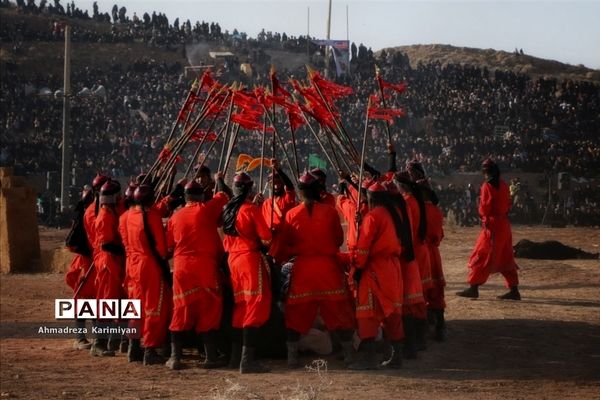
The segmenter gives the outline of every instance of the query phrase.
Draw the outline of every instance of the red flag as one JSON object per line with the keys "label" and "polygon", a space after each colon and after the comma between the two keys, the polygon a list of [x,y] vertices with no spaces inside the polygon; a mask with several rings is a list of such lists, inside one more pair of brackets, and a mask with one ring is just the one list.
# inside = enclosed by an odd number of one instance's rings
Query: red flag
{"label": "red flag", "polygon": [[203,140],[212,142],[217,140],[217,136],[215,132],[213,131],[207,132],[204,130],[197,129],[191,136],[189,140],[191,142],[198,142]]}
{"label": "red flag", "polygon": [[170,157],[172,154],[171,150],[169,147],[165,146],[160,153],[158,157],[159,160],[163,163],[167,161]]}
{"label": "red flag", "polygon": [[311,71],[309,75],[314,85],[318,87],[325,98],[331,99],[348,96],[352,94],[353,90],[351,87],[340,85],[321,77],[319,73],[315,71]]}
{"label": "red flag", "polygon": [[193,112],[194,109],[196,104],[199,100],[198,96],[192,92],[190,92],[190,93],[186,101],[186,102],[180,111],[178,115],[177,121],[180,122],[185,122],[189,113]]}
{"label": "red flag", "polygon": [[369,119],[373,119],[386,120],[392,125],[395,117],[402,117],[406,115],[403,109],[397,109],[381,108],[376,105],[371,105],[368,110],[368,115]]}
{"label": "red flag", "polygon": [[200,79],[200,85],[201,91],[206,92],[207,92],[212,89],[215,85],[219,85],[218,84],[212,77],[212,73],[210,69],[206,69],[202,75]]}
{"label": "red flag", "polygon": [[280,96],[286,98],[292,97],[291,96],[291,94],[281,86],[277,77],[275,69],[272,65],[270,73],[270,77],[272,85],[273,95],[276,96]]}
{"label": "red flag", "polygon": [[[231,121],[238,124],[242,127],[247,130],[251,130],[262,131],[263,127],[263,123],[261,119],[262,114],[253,113],[249,112],[245,112],[241,113],[231,114]],[[272,132],[274,128],[269,127],[266,132]]]}
{"label": "red flag", "polygon": [[384,81],[382,77],[379,75],[377,75],[378,84],[379,84],[383,91],[384,88],[389,88],[399,93],[403,93],[408,87],[408,86],[407,82],[403,82],[396,84],[391,83]]}

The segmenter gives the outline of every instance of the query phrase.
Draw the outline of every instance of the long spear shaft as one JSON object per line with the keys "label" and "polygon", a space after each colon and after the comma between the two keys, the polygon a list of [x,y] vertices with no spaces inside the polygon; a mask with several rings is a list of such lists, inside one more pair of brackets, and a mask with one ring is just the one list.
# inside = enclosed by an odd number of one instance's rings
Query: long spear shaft
{"label": "long spear shaft", "polygon": [[358,155],[357,151],[349,137],[349,136],[342,124],[339,122],[329,104],[322,93],[319,87],[313,81],[313,85],[320,97],[321,97],[322,101],[331,115],[338,129],[344,136],[346,140],[350,145],[349,149],[353,151],[349,152],[354,156]]}
{"label": "long spear shaft", "polygon": [[[311,126],[307,116],[306,117],[306,113],[302,110],[302,113],[307,125],[312,133],[324,154],[332,166],[336,166],[335,165],[325,148],[322,143],[313,127]],[[340,176],[339,171],[335,170],[339,177]]]}
{"label": "long spear shaft", "polygon": [[[365,127],[363,136],[363,140],[361,154],[361,160],[359,173],[359,177],[358,188],[359,186],[356,213],[358,215],[359,215],[362,198],[362,192],[361,188],[364,171],[364,163],[366,150],[366,146],[368,127],[369,117],[368,110],[370,106],[370,98],[368,101],[366,114]],[[356,243],[358,243],[359,236],[360,220],[361,219],[355,218],[356,228]]]}
{"label": "long spear shaft", "polygon": [[[168,174],[168,172],[175,162],[179,154],[183,149],[192,135],[194,131],[204,120],[208,115],[207,111],[208,111],[207,103],[206,101],[194,123],[190,127],[186,127],[183,134],[175,141],[171,154],[166,162],[160,166],[158,171],[156,172],[156,176],[161,176],[160,180],[164,179],[165,174]],[[208,107],[212,106],[218,99],[215,95]],[[208,96],[215,91],[212,89]],[[222,87],[217,95],[224,89]]]}
{"label": "long spear shaft", "polygon": [[240,129],[240,125],[238,123],[234,129],[235,131],[231,140],[230,143],[226,159],[224,165],[223,170],[222,170],[224,174],[226,173],[232,153],[235,145],[237,141],[238,135]]}
{"label": "long spear shaft", "polygon": [[[201,148],[210,132],[210,130],[213,126],[217,119],[220,114],[219,110],[214,116],[209,126],[206,130],[206,133],[199,143],[187,168],[185,174],[185,178],[187,178],[192,167],[196,161],[196,159],[199,153]],[[221,107],[223,106],[229,95],[228,93],[223,100],[223,101],[220,106]]]}
{"label": "long spear shaft", "polygon": [[219,160],[218,169],[218,171],[222,171],[221,166],[223,159],[225,155],[225,149],[228,137],[228,134],[231,120],[231,116],[233,109],[233,104],[235,93],[232,93],[231,101],[229,107],[227,121],[225,130],[225,134],[223,137],[223,143]]}
{"label": "long spear shaft", "polygon": [[[265,114],[269,120],[270,123],[273,128],[274,132],[273,142],[275,143],[275,139],[277,139],[278,140],[281,147],[284,155],[284,159],[285,159],[288,166],[292,172],[294,171],[288,155],[283,142],[276,126],[274,122],[269,115],[267,111],[265,106],[263,105],[264,110],[265,108]],[[294,175],[294,180],[297,184],[297,179]]]}
{"label": "long spear shaft", "polygon": [[218,140],[221,136],[222,134],[225,130],[226,124],[224,124],[221,128],[217,134],[215,139],[211,144],[208,149],[206,153],[206,155],[201,162],[198,169],[194,175],[194,179],[196,179],[199,175],[200,167],[202,167],[203,166],[205,162],[207,157],[208,157],[215,146]]}
{"label": "long spear shaft", "polygon": [[261,142],[261,156],[260,154],[261,160],[260,169],[259,184],[259,188],[263,188],[263,183],[264,161],[265,145],[266,137],[266,131],[267,121],[266,117],[263,117],[263,126]]}
{"label": "long spear shaft", "polygon": [[[376,79],[379,89],[380,94],[383,107],[387,109],[387,108],[383,87],[380,79],[377,79],[378,76],[379,78],[380,73],[378,68],[376,68]],[[391,144],[392,142],[392,138],[390,129],[390,125],[388,120],[385,120],[385,124],[388,138],[388,143]]]}

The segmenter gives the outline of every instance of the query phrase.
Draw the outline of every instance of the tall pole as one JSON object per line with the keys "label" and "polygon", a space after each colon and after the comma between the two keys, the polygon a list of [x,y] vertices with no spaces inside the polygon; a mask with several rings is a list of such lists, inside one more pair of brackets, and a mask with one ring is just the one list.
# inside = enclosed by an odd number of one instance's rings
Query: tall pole
{"label": "tall pole", "polygon": [[[330,40],[331,17],[332,4],[332,0],[329,0],[328,12],[327,27],[327,35],[326,40]],[[329,63],[330,51],[329,46],[326,46],[326,61],[325,76],[329,78]]]}
{"label": "tall pole", "polygon": [[309,64],[310,62],[310,7],[308,7],[307,10],[307,53],[307,57]]}
{"label": "tall pole", "polygon": [[70,25],[65,25],[65,43],[64,66],[63,108],[62,147],[61,183],[61,193],[60,200],[61,212],[65,212],[69,209],[68,190],[70,183],[71,154],[70,121],[70,59],[71,53],[70,30]]}
{"label": "tall pole", "polygon": [[349,18],[348,5],[346,5],[346,17],[347,33],[347,40],[349,43]]}

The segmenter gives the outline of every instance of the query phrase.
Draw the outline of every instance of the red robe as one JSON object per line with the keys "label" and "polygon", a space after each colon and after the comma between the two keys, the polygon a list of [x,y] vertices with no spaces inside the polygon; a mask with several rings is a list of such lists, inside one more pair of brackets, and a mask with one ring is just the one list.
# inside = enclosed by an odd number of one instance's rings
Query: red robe
{"label": "red robe", "polygon": [[[160,347],[165,341],[172,310],[172,291],[163,276],[162,270],[151,249],[144,228],[142,210],[134,207],[127,212],[126,233],[123,238],[130,260],[128,276],[129,285],[134,286],[133,291],[139,294],[142,305],[142,318],[140,322],[142,326],[143,344],[147,347]],[[167,251],[163,225],[161,217],[157,210],[151,208],[146,213],[148,227],[155,241],[158,254],[163,258],[167,256]]]}
{"label": "red robe", "polygon": [[444,236],[443,227],[443,214],[439,207],[428,201],[426,202],[427,226],[427,230],[425,243],[429,252],[431,265],[432,277],[432,287],[426,291],[426,299],[428,303],[428,307],[432,309],[445,309],[444,291],[445,284],[446,285],[439,248],[440,243]]}
{"label": "red robe", "polygon": [[431,269],[428,249],[425,245],[424,241],[421,241],[419,237],[419,226],[421,215],[418,203],[415,197],[411,195],[404,195],[411,228],[411,234],[413,241],[414,255],[419,268],[419,274],[421,281],[423,290],[426,290],[432,286],[431,275]]}
{"label": "red robe", "polygon": [[259,327],[267,321],[270,315],[272,294],[270,287],[271,283],[269,266],[264,256],[260,251],[261,244],[268,245],[272,239],[271,232],[263,218],[260,207],[247,201],[240,207],[235,224],[238,236],[225,235],[223,245],[228,254],[228,262],[231,274],[231,282],[234,295],[234,306],[232,324],[234,328]]}
{"label": "red robe", "polygon": [[337,255],[344,239],[342,228],[337,211],[330,205],[314,202],[310,214],[305,204],[300,204],[288,212],[285,219],[284,232],[285,242],[289,254],[296,257],[291,273],[289,291],[287,297],[285,314],[286,326],[302,334],[306,333],[310,329],[319,309],[325,324],[329,330],[350,329],[354,327],[354,313],[351,295],[348,289],[343,268],[338,262]]}
{"label": "red robe", "polygon": [[118,231],[118,217],[115,210],[108,207],[102,206],[95,220],[95,232],[94,236],[95,242],[94,264],[96,268],[96,299],[119,299],[123,297],[124,261],[123,257],[103,249],[104,244],[120,245],[121,242]]}
{"label": "red robe", "polygon": [[336,206],[336,200],[335,196],[328,192],[325,191],[321,193],[320,199],[320,203],[328,205],[335,208]]}
{"label": "red robe", "polygon": [[[89,256],[79,254],[75,254],[65,278],[67,285],[73,289],[74,294],[91,266],[93,259]],[[96,272],[94,268],[89,274],[87,279],[76,297],[79,299],[96,299],[96,290],[95,286]]]}
{"label": "red robe", "polygon": [[481,186],[480,193],[479,213],[482,220],[482,230],[478,238],[473,252],[469,260],[468,266],[470,269],[468,282],[473,285],[479,285],[485,283],[490,273],[500,272],[505,276],[507,286],[516,286],[518,282],[517,272],[518,267],[514,259],[511,228],[508,215],[511,205],[510,193],[507,184],[501,179],[498,188],[486,182]]}
{"label": "red robe", "polygon": [[272,198],[267,198],[263,203],[261,209],[264,220],[271,229],[273,237],[271,245],[269,249],[269,253],[275,260],[279,264],[283,263],[287,261],[285,252],[282,248],[280,230],[282,224],[285,218],[286,213],[292,208],[296,206],[296,194],[294,190],[285,190],[284,196],[275,196],[273,211],[272,213]]}
{"label": "red robe", "polygon": [[[350,251],[356,246],[356,203],[358,199],[358,192],[353,186],[349,186],[350,195],[339,195],[336,202],[337,208],[347,223],[347,234],[346,239],[347,249]],[[364,202],[361,206],[361,215],[364,217],[368,212],[368,205]]]}
{"label": "red robe", "polygon": [[[365,216],[360,227],[359,238],[355,253],[356,268],[363,270],[358,286],[356,313],[359,328],[358,332],[361,339],[367,339],[376,337],[379,324],[384,323],[388,338],[392,340],[400,340],[403,336],[401,317],[403,297],[403,284],[400,257],[402,249],[396,233],[394,222],[392,218],[384,207],[376,207]],[[391,314],[396,315],[390,319]]]}
{"label": "red robe", "polygon": [[223,254],[223,246],[217,230],[220,222],[223,207],[227,204],[228,196],[222,192],[218,192],[214,198],[204,203],[195,202],[189,203],[174,213],[168,222],[166,238],[168,249],[174,253],[173,272],[173,302],[174,306],[173,315],[170,326],[170,331],[184,331],[193,329],[197,332],[203,332],[218,329],[220,325],[223,304],[222,299],[221,285],[218,268]]}

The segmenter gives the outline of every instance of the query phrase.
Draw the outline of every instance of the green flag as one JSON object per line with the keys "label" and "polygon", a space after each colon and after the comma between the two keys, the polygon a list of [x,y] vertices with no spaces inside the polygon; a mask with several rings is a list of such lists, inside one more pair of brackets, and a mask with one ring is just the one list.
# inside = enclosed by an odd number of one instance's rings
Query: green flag
{"label": "green flag", "polygon": [[323,170],[327,169],[327,162],[319,157],[317,154],[309,154],[308,165],[309,163],[309,168],[319,168]]}

